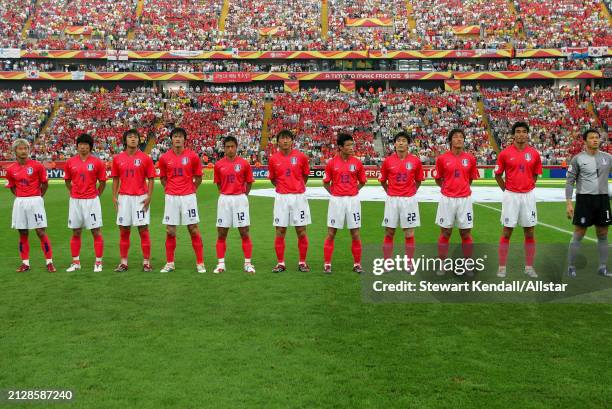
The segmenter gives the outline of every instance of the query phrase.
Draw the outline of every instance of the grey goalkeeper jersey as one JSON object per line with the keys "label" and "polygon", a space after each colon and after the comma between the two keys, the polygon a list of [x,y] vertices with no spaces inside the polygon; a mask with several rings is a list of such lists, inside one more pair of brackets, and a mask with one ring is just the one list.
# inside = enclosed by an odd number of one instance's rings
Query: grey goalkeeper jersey
{"label": "grey goalkeeper jersey", "polygon": [[612,164],[612,155],[605,152],[598,151],[595,155],[591,155],[583,151],[579,154],[573,157],[568,168],[566,183],[566,200],[572,199],[574,184],[576,184],[576,194],[589,194],[593,195],[602,194],[608,194],[608,177]]}

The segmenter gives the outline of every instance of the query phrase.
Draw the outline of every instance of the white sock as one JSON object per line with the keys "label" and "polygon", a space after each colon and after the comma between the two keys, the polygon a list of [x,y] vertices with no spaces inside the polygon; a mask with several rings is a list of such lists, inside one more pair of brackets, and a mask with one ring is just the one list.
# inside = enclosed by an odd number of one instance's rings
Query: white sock
{"label": "white sock", "polygon": [[73,258],[73,264],[79,264],[80,262],[80,257],[78,256],[74,257]]}
{"label": "white sock", "polygon": [[96,257],[96,263],[102,263],[102,258],[100,258]]}
{"label": "white sock", "polygon": [[245,258],[245,264],[251,264],[251,259],[249,259]]}
{"label": "white sock", "polygon": [[121,259],[120,263],[126,265],[127,265],[128,261],[127,259]]}
{"label": "white sock", "polygon": [[53,263],[52,259],[46,259],[46,264],[49,265],[47,264],[52,264]]}
{"label": "white sock", "polygon": [[22,260],[22,263],[28,266],[30,265],[29,260],[30,259],[24,259],[26,260]]}
{"label": "white sock", "polygon": [[224,265],[225,263],[224,258],[220,258],[222,259],[218,259],[218,264]]}

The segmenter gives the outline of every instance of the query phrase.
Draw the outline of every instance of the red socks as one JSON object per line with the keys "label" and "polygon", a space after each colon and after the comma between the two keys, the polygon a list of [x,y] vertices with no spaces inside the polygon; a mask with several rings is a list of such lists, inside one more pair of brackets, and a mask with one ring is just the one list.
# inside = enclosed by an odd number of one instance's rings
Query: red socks
{"label": "red socks", "polygon": [[172,236],[168,234],[167,233],[165,247],[166,245],[166,258],[168,263],[173,263],[174,261],[174,257],[176,246],[176,236]]}
{"label": "red socks", "polygon": [[130,230],[128,230],[120,229],[120,240],[119,244],[120,254],[121,259],[127,259],[130,245]]}
{"label": "red socks", "polygon": [[103,237],[100,233],[100,235],[94,236],[94,249],[95,257],[99,259],[103,257],[104,245]]}
{"label": "red socks", "polygon": [[308,237],[306,235],[298,237],[299,262],[300,263],[305,263],[309,244]]}
{"label": "red socks", "polygon": [[414,236],[406,238],[405,239],[405,249],[406,255],[409,259],[413,259],[414,258],[415,250],[415,240]]}
{"label": "red socks", "polygon": [[469,237],[462,238],[462,250],[464,258],[472,258],[473,250],[473,240],[471,236],[467,236]]}
{"label": "red socks", "polygon": [[438,241],[438,257],[442,259],[446,259],[448,255],[450,237],[447,237],[442,234],[440,234]]}
{"label": "red socks", "polygon": [[[202,264],[203,262],[203,245],[200,233],[196,233],[192,235],[191,234],[191,238],[192,246],[194,250],[196,258],[196,263],[198,264]],[[174,254],[173,257],[174,259]]]}
{"label": "red socks", "polygon": [[503,236],[500,239],[498,254],[499,260],[499,265],[501,266],[505,266],[506,264],[509,248],[510,239]]}
{"label": "red socks", "polygon": [[81,236],[77,236],[73,235],[71,238],[70,242],[71,254],[73,258],[79,257],[80,253],[81,245]]}
{"label": "red socks", "polygon": [[361,240],[353,240],[352,243],[351,249],[354,261],[354,264],[361,264],[362,249],[362,245]]}
{"label": "red socks", "polygon": [[151,243],[149,231],[148,229],[139,232],[141,240],[141,246],[143,257],[143,259],[148,260],[150,260],[151,252]]}
{"label": "red socks", "polygon": [[525,260],[525,266],[533,266],[536,248],[535,240],[534,236],[529,238],[525,238],[524,242]]}
{"label": "red socks", "polygon": [[20,255],[22,260],[28,260],[29,258],[29,253],[30,249],[28,237],[27,235],[20,235],[19,238],[19,249]]}
{"label": "red socks", "polygon": [[275,237],[274,245],[278,263],[284,263],[285,243],[285,238],[283,237],[279,236]]}
{"label": "red socks", "polygon": [[394,238],[391,236],[386,235],[384,236],[383,247],[383,256],[385,259],[389,259],[393,257]]}
{"label": "red socks", "polygon": [[48,260],[52,259],[52,249],[50,241],[47,235],[45,234],[40,240],[41,244],[41,248],[44,254],[46,259]]}
{"label": "red socks", "polygon": [[218,238],[216,244],[216,254],[218,259],[223,259],[225,258],[226,250],[226,239],[224,238]]}
{"label": "red socks", "polygon": [[252,257],[252,253],[253,247],[252,242],[250,238],[250,236],[240,238],[242,239],[242,248],[244,253],[245,259],[251,259]]}
{"label": "red socks", "polygon": [[324,263],[327,264],[331,264],[332,257],[334,249],[334,241],[332,240],[326,239],[324,243]]}

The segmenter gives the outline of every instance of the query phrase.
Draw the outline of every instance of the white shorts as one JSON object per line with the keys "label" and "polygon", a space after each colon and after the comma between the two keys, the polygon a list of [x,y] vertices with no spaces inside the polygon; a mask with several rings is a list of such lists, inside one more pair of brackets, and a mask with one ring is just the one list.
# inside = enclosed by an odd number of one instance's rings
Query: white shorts
{"label": "white shorts", "polygon": [[119,195],[118,200],[117,225],[122,226],[144,226],[150,224],[150,209],[143,210],[143,202],[147,197],[146,193],[145,195],[136,196],[130,195]]}
{"label": "white shorts", "polygon": [[459,198],[453,198],[442,195],[438,204],[436,216],[436,224],[443,228],[451,228],[456,227],[460,229],[469,229],[473,228],[473,208],[471,196]]}
{"label": "white shorts", "polygon": [[102,227],[103,226],[101,206],[99,197],[91,199],[82,199],[70,198],[69,205],[69,213],[68,228],[73,229],[84,228],[89,230]]}
{"label": "white shorts", "polygon": [[309,205],[305,194],[283,194],[277,193],[275,198],[273,214],[274,221],[273,225],[278,227],[299,226],[303,226],[311,224],[311,218]]}
{"label": "white shorts", "polygon": [[355,229],[361,227],[361,204],[358,196],[332,196],[329,201],[327,223],[328,227],[339,229],[344,228],[345,220],[348,229]]}
{"label": "white shorts", "polygon": [[515,193],[507,190],[503,192],[501,222],[503,226],[513,228],[517,226],[517,222],[520,227],[534,227],[537,223],[537,213],[535,193],[533,190],[526,193]]}
{"label": "white shorts", "polygon": [[410,197],[388,196],[385,203],[384,216],[382,227],[397,228],[398,224],[400,225],[402,229],[420,227],[420,219],[418,202],[415,196]]}
{"label": "white shorts", "polygon": [[164,216],[162,222],[163,224],[175,226],[182,225],[190,225],[199,223],[199,216],[197,198],[195,193],[187,195],[165,195],[165,199]]}
{"label": "white shorts", "polygon": [[221,194],[218,199],[217,214],[217,221],[216,226],[224,228],[237,227],[245,227],[250,225],[249,204],[246,194],[234,195],[225,195]]}
{"label": "white shorts", "polygon": [[43,228],[47,228],[47,219],[42,196],[34,196],[32,197],[19,197],[15,198],[12,213],[12,228],[14,229],[25,230]]}

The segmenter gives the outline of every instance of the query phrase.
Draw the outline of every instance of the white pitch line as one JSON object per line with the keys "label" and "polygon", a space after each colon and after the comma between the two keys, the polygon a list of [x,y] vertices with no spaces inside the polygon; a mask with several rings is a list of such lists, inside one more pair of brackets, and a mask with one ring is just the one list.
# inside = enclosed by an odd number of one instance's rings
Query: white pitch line
{"label": "white pitch line", "polygon": [[[538,222],[537,224],[555,230],[572,235],[573,235],[574,232],[554,226],[554,225],[547,224],[542,222]],[[501,209],[491,206],[480,203],[475,203],[473,204],[478,205],[498,212],[501,213]],[[584,239],[587,240],[594,242],[598,241],[588,236],[584,236]]]}

